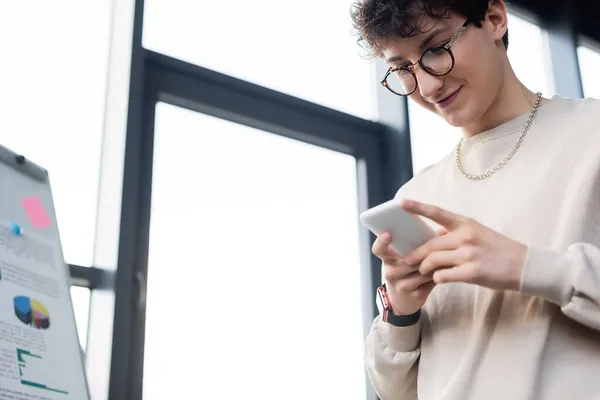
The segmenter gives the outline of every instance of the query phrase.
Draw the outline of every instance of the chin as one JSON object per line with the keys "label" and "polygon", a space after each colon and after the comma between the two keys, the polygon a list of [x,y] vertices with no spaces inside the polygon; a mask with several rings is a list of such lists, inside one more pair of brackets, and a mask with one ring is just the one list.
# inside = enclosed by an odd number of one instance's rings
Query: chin
{"label": "chin", "polygon": [[475,118],[471,114],[468,109],[464,108],[459,108],[461,109],[457,109],[447,112],[439,112],[438,114],[449,124],[454,127],[460,128],[471,124]]}
{"label": "chin", "polygon": [[477,121],[481,116],[481,110],[479,105],[465,100],[469,100],[464,98],[456,100],[464,100],[459,103],[451,105],[448,109],[442,110],[438,110],[438,115],[444,119],[449,124],[454,127],[461,128],[471,125]]}

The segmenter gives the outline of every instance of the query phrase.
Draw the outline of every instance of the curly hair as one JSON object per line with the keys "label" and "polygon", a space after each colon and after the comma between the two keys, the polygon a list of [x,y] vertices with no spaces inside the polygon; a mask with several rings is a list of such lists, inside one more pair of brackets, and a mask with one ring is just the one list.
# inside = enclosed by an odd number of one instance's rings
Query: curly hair
{"label": "curly hair", "polygon": [[[451,11],[468,18],[475,26],[480,27],[490,4],[502,0],[358,0],[352,6],[351,15],[355,32],[358,37],[358,43],[372,56],[377,57],[382,55],[382,42],[386,39],[393,36],[406,38],[418,35],[425,32],[423,17],[430,17],[434,19],[440,19],[449,17]],[[503,38],[504,47],[508,49],[508,29]]]}

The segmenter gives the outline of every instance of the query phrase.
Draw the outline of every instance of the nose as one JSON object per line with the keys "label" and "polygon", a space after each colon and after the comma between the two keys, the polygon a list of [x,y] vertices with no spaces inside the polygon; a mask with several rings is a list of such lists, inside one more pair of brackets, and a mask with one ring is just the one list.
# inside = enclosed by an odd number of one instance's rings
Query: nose
{"label": "nose", "polygon": [[430,74],[418,66],[417,65],[414,72],[418,82],[419,91],[421,95],[424,99],[428,99],[433,98],[435,93],[443,86],[443,77]]}

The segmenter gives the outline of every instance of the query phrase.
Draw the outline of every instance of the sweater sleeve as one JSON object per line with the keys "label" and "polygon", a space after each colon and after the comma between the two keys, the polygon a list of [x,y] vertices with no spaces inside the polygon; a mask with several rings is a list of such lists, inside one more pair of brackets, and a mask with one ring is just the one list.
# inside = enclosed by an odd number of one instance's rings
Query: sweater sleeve
{"label": "sweater sleeve", "polygon": [[563,313],[568,317],[590,328],[600,331],[600,249],[590,244],[584,243],[577,243],[570,246],[565,253],[537,247],[529,247],[526,261],[521,281],[521,293],[542,297],[560,306]]}
{"label": "sweater sleeve", "polygon": [[418,364],[420,353],[419,345],[421,328],[421,319],[416,324],[406,327],[397,327],[382,321],[379,315],[373,323],[365,344],[365,363],[370,380],[377,394],[381,400],[417,400],[417,384]]}

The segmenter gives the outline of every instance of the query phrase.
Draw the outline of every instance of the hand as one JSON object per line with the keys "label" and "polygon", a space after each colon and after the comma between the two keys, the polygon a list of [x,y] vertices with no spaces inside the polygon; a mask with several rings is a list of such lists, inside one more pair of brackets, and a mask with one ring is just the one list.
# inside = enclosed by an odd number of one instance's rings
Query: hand
{"label": "hand", "polygon": [[389,247],[393,236],[389,233],[384,233],[376,239],[372,247],[373,254],[380,258],[383,263],[382,273],[385,281],[389,299],[392,306],[393,312],[397,315],[409,315],[418,311],[423,305],[431,292],[435,286],[431,275],[425,275],[420,274],[417,267],[411,267],[405,264],[401,256]]}
{"label": "hand", "polygon": [[499,290],[519,290],[527,252],[526,246],[499,233],[469,218],[461,216],[435,206],[409,200],[405,200],[402,207],[410,212],[430,219],[449,230],[447,234],[430,240],[407,256],[404,260],[406,264],[418,266],[421,274],[426,275],[432,275],[435,283],[458,282],[471,283]]}

